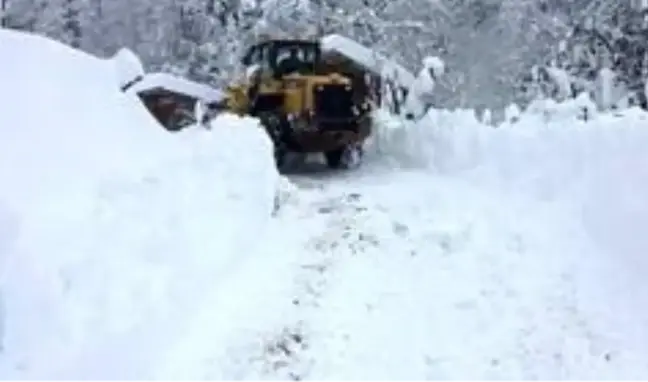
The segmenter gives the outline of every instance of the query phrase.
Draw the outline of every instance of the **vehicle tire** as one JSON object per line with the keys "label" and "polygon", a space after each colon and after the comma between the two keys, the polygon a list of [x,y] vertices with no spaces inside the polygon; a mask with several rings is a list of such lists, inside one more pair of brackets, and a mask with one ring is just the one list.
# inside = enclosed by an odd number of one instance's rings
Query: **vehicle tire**
{"label": "vehicle tire", "polygon": [[276,166],[278,171],[279,171],[280,173],[284,166],[286,161],[287,151],[285,148],[279,146],[275,146],[274,153],[274,158]]}
{"label": "vehicle tire", "polygon": [[325,156],[328,167],[334,169],[349,169],[353,167],[357,167],[361,163],[363,152],[362,146],[358,145],[348,145],[339,149],[325,152]]}
{"label": "vehicle tire", "polygon": [[327,165],[329,168],[336,169],[340,168],[342,164],[343,160],[344,150],[345,152],[346,146],[345,148],[329,151],[324,153],[326,160]]}

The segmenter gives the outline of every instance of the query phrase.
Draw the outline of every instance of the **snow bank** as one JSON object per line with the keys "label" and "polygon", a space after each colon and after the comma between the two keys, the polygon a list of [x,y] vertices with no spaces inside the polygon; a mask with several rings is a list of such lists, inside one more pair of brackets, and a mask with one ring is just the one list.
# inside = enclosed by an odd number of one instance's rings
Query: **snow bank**
{"label": "snow bank", "polygon": [[[457,147],[450,139],[457,130],[461,133],[461,129],[455,127],[478,123],[480,128],[485,126],[477,122],[474,111],[470,110],[449,111],[437,110],[432,109],[418,121],[412,121],[400,116],[394,115],[383,109],[379,109],[374,112],[375,129],[366,146],[366,155],[368,160],[397,168],[427,168],[433,166],[439,161],[444,160],[449,155],[457,161],[461,161],[460,156],[452,150],[464,150]],[[434,144],[444,138],[443,144]],[[460,166],[458,162],[453,166]]]}
{"label": "snow bank", "polygon": [[[524,113],[518,122],[493,128],[483,125],[468,111],[458,112],[434,111],[427,116],[426,121],[410,129],[409,142],[417,142],[420,149],[424,144],[427,148],[416,151],[418,163],[442,174],[463,174],[476,182],[507,190],[521,191],[547,201],[561,199],[574,208],[582,208],[582,212],[588,215],[587,222],[625,228],[592,234],[600,239],[613,235],[618,236],[616,243],[632,252],[633,256],[640,260],[648,249],[648,238],[640,234],[643,222],[648,223],[648,202],[643,201],[648,193],[648,155],[644,144],[648,141],[647,114],[637,109],[629,109],[622,113],[594,115],[592,120],[585,121],[580,118],[582,111],[577,102],[549,106],[546,113]],[[645,266],[648,272],[648,257]]]}
{"label": "snow bank", "polygon": [[[569,105],[562,104],[556,113],[559,117],[542,122],[535,116],[524,115],[518,124],[502,126],[493,130],[485,130],[476,123],[464,126],[465,131],[453,137],[447,135],[433,145],[445,147],[452,141],[457,149],[436,161],[437,169],[445,171],[458,168],[463,163],[463,169],[470,172],[472,177],[481,183],[488,183],[504,189],[521,191],[545,201],[561,201],[575,213],[581,215],[593,238],[621,259],[642,263],[639,269],[648,271],[648,238],[642,232],[648,220],[648,153],[645,148],[648,141],[647,114],[635,109],[616,114],[602,114],[589,121],[574,118],[579,112],[569,113],[565,110]],[[456,126],[455,133],[461,128]]]}
{"label": "snow bank", "polygon": [[[600,249],[609,254],[608,266],[624,270],[621,277],[610,271],[609,279],[602,281],[608,288],[613,280],[627,280],[627,293],[648,293],[648,285],[642,281],[648,270],[648,237],[644,233],[648,218],[648,154],[646,148],[648,114],[638,109],[629,109],[623,112],[592,115],[590,120],[582,120],[583,99],[561,104],[550,103],[535,106],[532,110],[522,114],[517,122],[504,124],[494,128],[480,123],[471,110],[448,111],[432,110],[418,125],[392,121],[398,128],[382,129],[383,136],[381,150],[389,154],[393,165],[403,163],[427,169],[443,177],[458,177],[479,188],[502,194],[524,195],[545,204],[558,205],[577,221]],[[648,315],[637,311],[638,319],[648,326]],[[585,252],[582,260],[592,261]],[[617,296],[612,301],[623,299]]]}
{"label": "snow bank", "polygon": [[[507,192],[523,192],[546,201],[560,200],[587,216],[587,224],[592,226],[592,234],[600,240],[609,239],[605,246],[628,249],[625,253],[637,260],[646,258],[646,271],[648,271],[648,258],[640,253],[648,251],[648,237],[641,234],[644,222],[648,223],[648,202],[644,202],[648,189],[648,152],[644,149],[648,138],[646,126],[648,114],[638,109],[628,109],[623,112],[597,114],[593,103],[582,97],[569,102],[557,103],[551,101],[537,102],[516,118],[495,128],[481,123],[472,110],[432,110],[418,123],[411,123],[382,111],[377,114],[377,132],[370,142],[368,153],[370,160],[389,163],[393,167],[409,167],[426,168],[440,175],[460,175],[484,187],[488,186]],[[623,227],[623,229],[603,229],[610,226]]]}
{"label": "snow bank", "polygon": [[117,84],[120,70],[113,60],[101,60],[40,37],[0,30],[0,57],[10,57],[0,75],[0,137],[0,342],[0,376],[5,379],[95,378],[119,379],[148,378],[199,309],[206,291],[212,290],[235,269],[253,243],[248,240],[262,230],[273,208],[277,178],[269,139],[253,121],[224,114],[215,120],[213,130],[189,129],[177,135],[167,134],[150,116],[134,95],[121,93]]}
{"label": "snow bank", "polygon": [[495,128],[482,124],[471,110],[444,111],[432,109],[421,123],[413,124],[384,115],[370,151],[376,160],[389,161],[393,166],[406,165],[429,169],[440,175],[462,175],[483,187],[491,187],[507,192],[522,192],[545,201],[560,200],[583,216],[593,235],[612,251],[619,251],[638,262],[648,271],[648,237],[641,232],[648,222],[648,152],[645,148],[648,141],[648,114],[638,109],[631,109],[613,114],[591,114],[591,120],[582,120],[583,99],[560,104],[548,103],[534,106],[513,123],[506,123]]}

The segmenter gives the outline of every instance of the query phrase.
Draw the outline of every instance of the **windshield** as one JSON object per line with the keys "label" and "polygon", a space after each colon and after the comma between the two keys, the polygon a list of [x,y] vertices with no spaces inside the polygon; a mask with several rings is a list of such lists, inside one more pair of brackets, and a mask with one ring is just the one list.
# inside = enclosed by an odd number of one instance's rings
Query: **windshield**
{"label": "windshield", "polygon": [[269,59],[269,49],[268,45],[257,45],[250,49],[250,50],[245,56],[243,60],[243,64],[247,67],[266,67],[268,63]]}
{"label": "windshield", "polygon": [[276,50],[274,66],[279,73],[284,73],[295,72],[304,74],[308,72],[312,72],[318,58],[317,55],[317,47],[313,44],[288,44],[284,45],[277,45]]}
{"label": "windshield", "polygon": [[277,64],[287,59],[292,59],[294,58],[304,63],[312,64],[315,63],[316,55],[315,48],[311,46],[280,46],[277,50]]}
{"label": "windshield", "polygon": [[243,63],[246,68],[256,67],[262,70],[270,70],[276,74],[281,75],[288,73],[297,73],[306,74],[312,72],[315,65],[318,59],[318,47],[316,44],[297,42],[275,42],[260,44],[250,49],[243,59]]}

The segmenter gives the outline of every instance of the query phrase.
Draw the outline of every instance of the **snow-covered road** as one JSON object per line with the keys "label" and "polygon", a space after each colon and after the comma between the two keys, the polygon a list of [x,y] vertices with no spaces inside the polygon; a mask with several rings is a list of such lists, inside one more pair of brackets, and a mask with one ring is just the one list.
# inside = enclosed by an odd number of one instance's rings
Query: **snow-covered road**
{"label": "snow-covered road", "polygon": [[617,298],[624,300],[624,289],[614,291],[607,279],[621,276],[623,271],[600,255],[579,223],[561,203],[543,203],[525,196],[495,194],[461,179],[436,175],[423,171],[378,171],[372,168],[353,174],[291,176],[297,186],[276,217],[278,223],[260,246],[266,258],[252,267],[261,285],[237,295],[239,311],[247,311],[250,331],[234,338],[224,350],[220,342],[205,354],[228,354],[197,365],[199,357],[185,349],[192,357],[177,376],[191,378],[379,379],[590,378],[638,378],[648,373],[648,362],[639,355],[646,349],[645,315],[627,302],[611,303]]}

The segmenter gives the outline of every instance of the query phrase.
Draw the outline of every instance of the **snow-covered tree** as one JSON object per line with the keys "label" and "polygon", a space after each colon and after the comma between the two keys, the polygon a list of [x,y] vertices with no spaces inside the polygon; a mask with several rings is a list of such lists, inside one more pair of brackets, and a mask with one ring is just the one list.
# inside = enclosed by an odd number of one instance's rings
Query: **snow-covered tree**
{"label": "snow-covered tree", "polygon": [[[424,57],[431,55],[443,57],[448,70],[435,88],[435,104],[443,106],[483,107],[495,110],[514,102],[528,102],[529,96],[564,94],[564,86],[556,86],[555,79],[569,77],[574,87],[585,89],[594,81],[604,82],[599,73],[604,67],[613,71],[605,74],[606,81],[623,82],[633,93],[643,93],[647,33],[645,11],[637,1],[572,0],[568,2],[555,0],[197,0],[0,0],[0,26],[39,32],[98,55],[110,56],[124,46],[137,53],[149,69],[175,71],[202,81],[223,84],[231,78],[243,49],[263,34],[303,37],[325,33],[338,33],[356,40],[397,60],[413,72]],[[542,68],[534,78],[531,72],[533,67]]]}
{"label": "snow-covered tree", "polygon": [[[585,14],[581,13],[579,17],[573,17],[574,12],[569,13],[572,17],[569,28],[543,64],[543,70],[563,73],[560,77],[569,79],[572,89],[572,97],[586,91],[602,108],[621,107],[626,104],[636,104],[646,107],[645,82],[648,66],[648,28],[646,9],[637,6],[631,2],[591,2],[584,5]],[[556,87],[560,81],[554,75],[534,80],[546,87]],[[541,96],[555,96],[544,91]]]}

